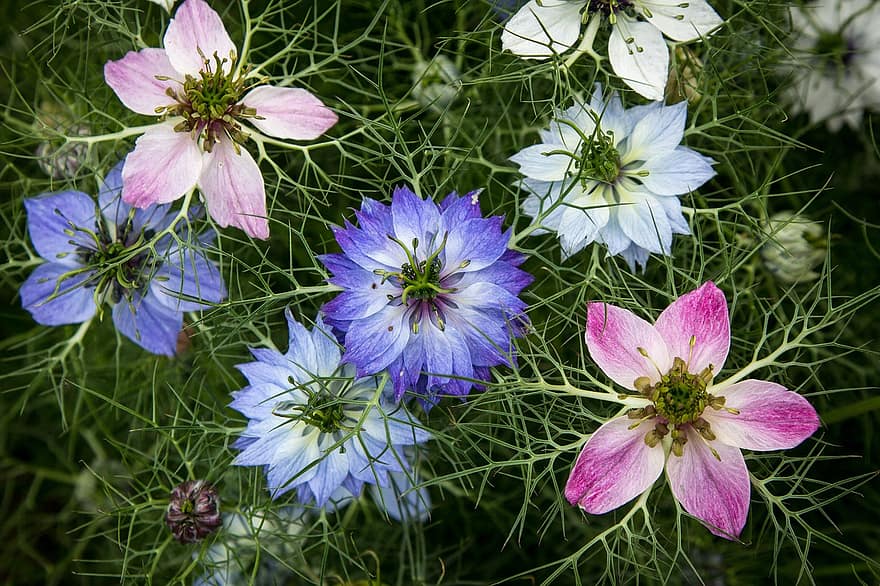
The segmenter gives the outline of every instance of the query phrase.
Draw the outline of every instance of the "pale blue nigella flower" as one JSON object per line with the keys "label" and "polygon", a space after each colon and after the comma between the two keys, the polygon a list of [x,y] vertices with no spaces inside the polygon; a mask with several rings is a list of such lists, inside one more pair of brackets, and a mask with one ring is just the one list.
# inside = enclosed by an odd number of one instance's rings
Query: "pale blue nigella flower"
{"label": "pale blue nigella flower", "polygon": [[558,233],[564,259],[571,256],[593,241],[606,244],[609,255],[622,255],[633,271],[637,264],[645,266],[650,253],[671,254],[672,234],[690,234],[690,229],[682,213],[679,196],[694,191],[715,175],[713,160],[681,145],[687,113],[686,101],[667,107],[661,102],[624,109],[616,93],[607,101],[603,99],[601,86],[597,84],[590,103],[578,103],[556,116],[549,129],[540,131],[541,143],[525,148],[511,158],[525,177],[520,184],[529,194],[523,205],[524,211],[533,218],[540,218],[541,228],[535,234],[551,231]]}
{"label": "pale blue nigella flower", "polygon": [[266,466],[267,486],[274,499],[296,488],[299,501],[323,507],[349,494],[358,496],[365,484],[388,485],[390,474],[406,471],[409,466],[403,448],[426,442],[430,437],[401,405],[387,405],[381,400],[382,389],[376,377],[354,378],[354,366],[340,364],[341,351],[319,317],[314,328],[310,331],[293,319],[288,309],[286,315],[289,327],[289,346],[285,355],[273,349],[251,349],[255,361],[236,366],[251,384],[234,394],[231,406],[249,418],[248,426],[234,446],[242,450],[234,461],[235,465]]}
{"label": "pale blue nigella flower", "polygon": [[425,201],[403,186],[394,190],[391,206],[366,198],[356,215],[360,226],[349,224],[333,230],[343,253],[324,255],[321,260],[333,274],[329,281],[344,290],[324,306],[327,322],[343,333],[346,352],[342,359],[355,365],[360,376],[389,371],[397,401],[408,391],[421,398],[428,407],[441,395],[466,395],[476,380],[488,380],[490,367],[513,362],[513,337],[524,334],[526,304],[516,296],[533,278],[518,268],[525,256],[507,248],[511,232],[502,230],[502,217],[482,217],[476,191],[463,197],[451,193],[439,206],[429,199]]}
{"label": "pale blue nigella flower", "polygon": [[[173,356],[185,312],[203,309],[226,298],[226,290],[218,268],[194,245],[187,220],[170,226],[176,214],[170,212],[168,205],[154,205],[137,210],[121,201],[121,162],[109,173],[100,186],[97,203],[87,194],[75,190],[46,194],[24,200],[30,237],[37,252],[46,262],[36,268],[20,289],[22,304],[38,323],[51,326],[86,322],[94,317],[105,303],[112,304],[112,319],[118,331],[151,353]],[[204,244],[214,239],[213,231],[198,239]]]}

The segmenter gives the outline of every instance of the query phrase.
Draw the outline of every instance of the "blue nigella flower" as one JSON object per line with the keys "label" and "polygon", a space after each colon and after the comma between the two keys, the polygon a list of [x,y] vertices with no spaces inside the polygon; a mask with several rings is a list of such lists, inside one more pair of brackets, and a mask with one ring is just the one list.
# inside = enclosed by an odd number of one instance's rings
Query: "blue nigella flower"
{"label": "blue nigella flower", "polygon": [[386,404],[381,398],[382,390],[376,377],[354,378],[354,367],[341,364],[341,350],[319,317],[314,328],[310,331],[293,319],[288,309],[286,316],[289,327],[289,347],[285,354],[269,349],[251,349],[255,361],[236,366],[251,384],[233,395],[231,406],[249,418],[247,427],[234,446],[242,450],[234,461],[235,465],[266,466],[267,486],[274,499],[296,488],[300,503],[314,502],[319,507],[351,495],[359,495],[365,484],[389,485],[389,474],[406,471],[409,466],[404,448],[425,442],[431,437],[410,415],[403,406]]}
{"label": "blue nigella flower", "polygon": [[357,214],[359,228],[346,221],[345,227],[333,229],[343,253],[323,255],[320,259],[333,274],[329,281],[344,291],[323,307],[328,322],[344,335],[345,361],[355,364],[359,377],[388,370],[397,401],[409,390],[429,405],[440,395],[466,395],[476,380],[489,380],[489,367],[512,362],[513,354],[512,338],[523,334],[527,321],[523,312],[527,305],[516,296],[533,278],[517,267],[525,257],[507,247],[511,232],[502,232],[501,216],[482,218],[476,191],[462,197],[451,193],[439,206],[430,200],[423,200],[404,186],[394,190],[391,206],[366,198]]}
{"label": "blue nigella flower", "polygon": [[527,214],[540,220],[541,228],[532,234],[554,231],[559,235],[563,259],[573,255],[592,242],[604,243],[610,255],[622,255],[633,271],[637,265],[645,265],[651,253],[670,255],[673,234],[690,234],[690,229],[682,213],[679,197],[697,189],[714,176],[713,160],[681,145],[687,114],[687,102],[666,106],[661,101],[625,109],[616,93],[606,100],[598,83],[589,103],[578,103],[556,116],[549,128],[540,132],[541,143],[527,147],[511,157],[525,177],[520,184],[529,194],[522,207]]}
{"label": "blue nigella flower", "polygon": [[[155,354],[174,355],[184,312],[203,309],[226,298],[226,290],[218,268],[200,250],[193,246],[188,221],[180,221],[172,227],[174,216],[167,205],[154,205],[144,209],[134,209],[120,199],[122,186],[121,163],[112,169],[100,186],[97,205],[91,196],[78,191],[45,194],[25,200],[30,238],[37,252],[46,262],[36,268],[20,289],[22,304],[38,323],[51,326],[86,322],[100,312],[104,302],[112,305],[112,319],[118,331],[145,349]],[[211,242],[215,235],[211,231],[199,239],[202,244]]]}

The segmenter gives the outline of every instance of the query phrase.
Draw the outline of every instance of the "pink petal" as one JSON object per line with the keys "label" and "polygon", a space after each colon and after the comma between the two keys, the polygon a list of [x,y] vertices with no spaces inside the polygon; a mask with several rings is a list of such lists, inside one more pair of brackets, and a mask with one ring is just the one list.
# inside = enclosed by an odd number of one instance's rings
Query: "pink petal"
{"label": "pink petal", "polygon": [[709,423],[718,441],[741,448],[762,451],[793,448],[817,431],[819,419],[815,410],[804,397],[778,384],[760,380],[746,380],[729,386],[717,394],[726,398],[725,407],[739,410],[737,415],[724,410],[707,409],[703,416]]}
{"label": "pink petal", "polygon": [[713,534],[732,540],[739,536],[745,524],[748,512],[750,492],[749,476],[742,454],[738,448],[715,441],[710,443],[721,460],[716,458],[707,442],[689,426],[685,426],[688,440],[681,457],[670,454],[666,463],[667,475],[673,495],[688,513],[701,520]]}
{"label": "pink petal", "polygon": [[[166,90],[170,87],[179,87],[183,76],[175,70],[163,49],[147,48],[138,52],[130,51],[121,59],[107,62],[104,67],[105,80],[126,107],[138,113],[148,115],[156,115],[156,107],[174,104],[175,100],[167,95]],[[155,76],[165,76],[171,80],[159,80]]]}
{"label": "pink petal", "polygon": [[136,142],[135,150],[126,157],[122,173],[123,187],[122,197],[125,202],[137,207],[144,208],[156,203],[168,203],[180,197],[195,187],[202,168],[202,153],[195,140],[187,132],[174,132],[174,121],[152,126]]}
{"label": "pink petal", "polygon": [[[590,355],[604,373],[618,384],[630,390],[635,390],[634,381],[640,377],[647,376],[653,383],[658,381],[661,373],[665,374],[672,365],[672,359],[662,338],[652,325],[627,310],[599,302],[590,302],[588,306],[587,325],[585,338]],[[639,352],[639,347],[647,351],[648,359]]]}
{"label": "pink petal", "polygon": [[222,138],[213,148],[211,153],[205,153],[204,168],[199,183],[199,187],[205,197],[208,213],[222,227],[232,225],[240,228],[250,236],[265,240],[269,235],[269,229],[266,217],[266,197],[263,178],[256,162],[247,150],[241,148],[240,153],[236,153],[233,143],[227,138]]}
{"label": "pink petal", "polygon": [[209,60],[212,70],[215,66],[214,55],[227,60],[223,68],[227,72],[231,71],[230,57],[237,52],[219,16],[204,0],[186,0],[178,9],[173,19],[169,22],[164,38],[164,45],[171,63],[181,73],[196,75],[205,67],[205,59]]}
{"label": "pink petal", "polygon": [[[730,325],[726,299],[722,291],[709,280],[699,288],[680,297],[665,309],[656,321],[655,327],[665,341],[673,357],[680,357],[688,363],[688,371],[695,374],[712,364],[715,374],[721,369],[726,359],[730,344]],[[691,347],[691,337],[695,338],[695,345]]]}
{"label": "pink petal", "polygon": [[338,117],[316,97],[306,90],[297,88],[282,88],[270,86],[262,86],[254,89],[247,94],[242,101],[244,105],[254,108],[261,119],[250,119],[249,122],[266,134],[285,139],[310,140],[319,137],[338,121]]}
{"label": "pink petal", "polygon": [[618,417],[607,422],[595,431],[582,450],[566,484],[565,497],[571,504],[577,504],[588,513],[601,514],[621,506],[641,494],[653,484],[662,472],[665,458],[662,446],[649,447],[644,441],[645,435],[653,428],[651,421],[645,422],[635,429],[628,429],[635,421],[625,417]]}

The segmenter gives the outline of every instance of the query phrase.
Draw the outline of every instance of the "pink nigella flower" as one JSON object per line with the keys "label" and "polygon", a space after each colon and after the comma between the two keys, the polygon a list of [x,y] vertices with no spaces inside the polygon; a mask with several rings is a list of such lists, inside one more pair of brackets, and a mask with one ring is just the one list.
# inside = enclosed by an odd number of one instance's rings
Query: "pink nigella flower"
{"label": "pink nigella flower", "polygon": [[266,239],[269,235],[264,182],[257,163],[242,146],[254,130],[284,139],[315,139],[336,123],[338,117],[307,90],[260,85],[261,78],[247,78],[248,69],[237,64],[236,50],[218,14],[204,0],[185,0],[169,23],[164,38],[164,49],[150,48],[130,52],[120,60],[106,62],[104,70],[105,80],[128,108],[144,115],[160,115],[160,120],[139,138],[123,169],[123,200],[141,209],[153,204],[170,202],[198,187],[205,199],[210,216],[221,226],[235,225],[253,237]]}
{"label": "pink nigella flower", "polygon": [[590,514],[601,514],[623,505],[648,489],[665,469],[672,493],[687,512],[704,522],[713,534],[732,540],[739,536],[746,522],[751,484],[741,449],[763,451],[793,448],[817,430],[819,422],[816,411],[804,398],[778,384],[759,380],[745,380],[731,384],[713,384],[714,373],[723,367],[730,345],[729,321],[725,295],[710,281],[696,290],[684,295],[664,310],[654,325],[619,307],[597,302],[588,304],[586,342],[591,357],[613,381],[631,391],[637,391],[639,406],[599,427],[584,446],[565,487],[566,498]]}

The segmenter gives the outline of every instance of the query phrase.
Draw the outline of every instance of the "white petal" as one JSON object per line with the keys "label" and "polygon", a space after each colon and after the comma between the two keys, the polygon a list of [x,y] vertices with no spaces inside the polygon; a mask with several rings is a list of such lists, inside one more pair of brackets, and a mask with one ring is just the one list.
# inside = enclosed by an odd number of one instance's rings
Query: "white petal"
{"label": "white petal", "polygon": [[520,166],[520,173],[530,178],[545,181],[559,181],[564,179],[570,171],[575,171],[575,162],[574,158],[565,154],[547,154],[552,152],[565,150],[565,147],[547,144],[539,144],[524,148],[509,159]]}
{"label": "white petal", "polygon": [[672,231],[663,208],[656,202],[655,197],[648,193],[635,191],[620,192],[621,205],[616,208],[617,216],[621,229],[635,244],[654,253],[669,254],[671,249]]}
{"label": "white petal", "polygon": [[587,2],[572,2],[564,0],[542,0],[541,5],[536,0],[531,0],[524,6],[507,22],[501,36],[502,48],[526,59],[544,59],[567,50],[577,41],[581,27],[581,19],[580,12]]}
{"label": "white petal", "polygon": [[637,160],[646,160],[650,157],[668,152],[676,148],[682,142],[687,112],[687,102],[683,101],[671,106],[657,107],[646,113],[633,127],[629,143],[630,148],[620,157],[625,164]]}
{"label": "white petal", "polygon": [[649,23],[633,21],[620,15],[612,31],[609,41],[609,57],[613,70],[627,85],[646,98],[654,100],[663,100],[668,73],[669,59],[668,49],[659,30]]}
{"label": "white petal", "polygon": [[681,42],[693,41],[701,37],[708,36],[711,31],[724,22],[705,0],[691,0],[684,2],[677,0],[643,0],[641,5],[650,12],[651,17],[647,17],[644,10],[639,11],[646,17],[647,21],[657,27],[668,37]]}
{"label": "white petal", "polygon": [[710,164],[711,160],[687,148],[680,148],[652,158],[647,161],[643,168],[648,171],[648,175],[641,178],[644,187],[655,194],[666,196],[680,195],[694,191],[716,174]]}

